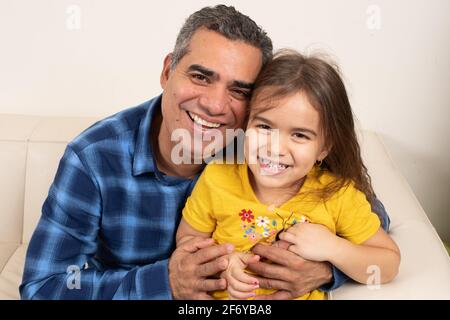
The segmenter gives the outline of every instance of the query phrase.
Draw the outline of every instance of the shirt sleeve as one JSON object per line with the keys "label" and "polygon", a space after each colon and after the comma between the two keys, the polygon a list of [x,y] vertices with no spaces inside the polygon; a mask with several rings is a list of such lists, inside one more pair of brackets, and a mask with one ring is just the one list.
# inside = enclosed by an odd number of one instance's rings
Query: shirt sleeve
{"label": "shirt sleeve", "polygon": [[[344,284],[345,282],[349,280],[349,277],[340,270],[333,266],[332,269],[332,280],[328,283],[322,286],[320,289],[325,292],[329,292],[338,288]],[[372,212],[376,213],[381,221],[381,225],[383,229],[387,232],[389,231],[390,219],[388,214],[384,206],[381,201],[377,198],[375,198],[371,206]]]}
{"label": "shirt sleeve", "polygon": [[[218,164],[208,164],[199,178],[190,196],[187,200],[184,208],[182,212],[184,220],[192,227],[198,231],[207,233],[211,233],[215,230],[216,220],[213,215],[214,211],[214,194],[215,190],[213,183],[215,180],[215,176],[214,172],[217,168]],[[212,167],[216,165],[216,168]]]}
{"label": "shirt sleeve", "polygon": [[56,175],[42,209],[42,215],[28,247],[22,283],[19,288],[22,299],[172,299],[168,276],[168,259],[129,270],[122,269],[99,268],[92,262],[97,250],[97,240],[101,217],[101,194],[95,180],[74,150],[68,145],[58,167]]}
{"label": "shirt sleeve", "polygon": [[336,194],[335,204],[333,205],[336,217],[336,234],[341,237],[346,239],[356,244],[360,244],[372,237],[377,232],[380,227],[381,223],[378,215],[373,212],[370,204],[367,200],[365,194],[354,187],[352,183]]}

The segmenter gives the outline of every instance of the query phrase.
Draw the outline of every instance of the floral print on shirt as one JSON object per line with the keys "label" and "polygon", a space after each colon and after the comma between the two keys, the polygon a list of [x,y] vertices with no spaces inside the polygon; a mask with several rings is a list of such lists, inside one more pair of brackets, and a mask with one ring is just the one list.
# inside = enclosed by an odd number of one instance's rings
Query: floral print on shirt
{"label": "floral print on shirt", "polygon": [[[253,210],[249,209],[242,209],[239,214],[241,221],[241,229],[243,229],[243,237],[249,240],[254,244],[262,241],[268,243],[272,243],[276,240],[276,236],[281,230],[285,229],[289,226],[296,224],[297,220],[293,216],[293,212],[290,216],[283,220],[281,216],[274,219],[270,219],[265,215],[256,215]],[[306,217],[302,215],[299,222],[303,222],[307,221]],[[277,220],[281,220],[280,224]]]}

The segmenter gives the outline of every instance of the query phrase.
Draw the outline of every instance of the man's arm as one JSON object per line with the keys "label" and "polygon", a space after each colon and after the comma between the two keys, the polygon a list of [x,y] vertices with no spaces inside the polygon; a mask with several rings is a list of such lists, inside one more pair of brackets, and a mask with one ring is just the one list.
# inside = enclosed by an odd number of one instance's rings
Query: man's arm
{"label": "man's arm", "polygon": [[96,254],[101,215],[101,196],[95,180],[75,152],[68,146],[60,163],[56,175],[42,210],[42,216],[30,242],[20,291],[22,299],[166,299],[177,298],[188,299],[206,297],[206,291],[211,291],[224,289],[223,281],[213,279],[204,281],[208,277],[226,268],[226,263],[218,258],[228,253],[226,245],[217,246],[212,239],[197,239],[176,249],[170,258],[150,264],[129,269],[105,269],[92,259]]}
{"label": "man's arm", "polygon": [[101,196],[95,181],[76,153],[68,146],[60,163],[56,176],[42,210],[42,216],[30,242],[27,254],[23,279],[20,289],[21,297],[25,299],[171,299],[168,274],[168,259],[128,270],[122,269],[103,269],[92,259],[97,251],[97,238],[99,230],[101,215]]}

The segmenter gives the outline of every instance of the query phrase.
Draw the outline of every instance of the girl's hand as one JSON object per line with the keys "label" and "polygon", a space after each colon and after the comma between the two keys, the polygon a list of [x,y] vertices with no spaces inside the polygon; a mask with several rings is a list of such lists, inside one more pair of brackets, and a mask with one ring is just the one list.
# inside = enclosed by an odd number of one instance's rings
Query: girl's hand
{"label": "girl's hand", "polygon": [[329,229],[322,225],[305,222],[301,223],[298,223],[288,229],[280,234],[279,238],[290,243],[288,250],[297,254],[305,259],[313,261],[328,261],[330,256],[335,253],[337,242],[337,236],[329,231]]}
{"label": "girl's hand", "polygon": [[259,281],[255,278],[244,272],[244,271],[249,263],[253,263],[259,261],[259,256],[250,253],[234,252],[229,255],[229,262],[228,267],[221,275],[222,278],[226,279],[227,283],[227,290],[230,300],[235,299],[245,299],[256,296],[253,290],[259,288]]}

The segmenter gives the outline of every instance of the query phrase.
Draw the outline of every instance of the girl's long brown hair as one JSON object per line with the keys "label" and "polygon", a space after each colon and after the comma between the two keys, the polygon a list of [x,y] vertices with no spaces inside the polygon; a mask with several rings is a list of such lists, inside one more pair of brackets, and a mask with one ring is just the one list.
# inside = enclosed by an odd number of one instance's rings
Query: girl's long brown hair
{"label": "girl's long brown hair", "polygon": [[356,188],[364,193],[368,201],[372,203],[375,197],[368,171],[363,162],[355,131],[353,115],[351,107],[344,84],[339,74],[338,68],[315,56],[308,57],[292,50],[284,50],[277,53],[274,58],[261,72],[256,81],[251,103],[250,117],[274,106],[271,102],[301,92],[305,93],[311,104],[319,113],[322,132],[329,153],[322,163],[321,168],[330,172],[337,178],[322,190],[320,190],[320,197],[325,200],[350,183],[354,183]]}

